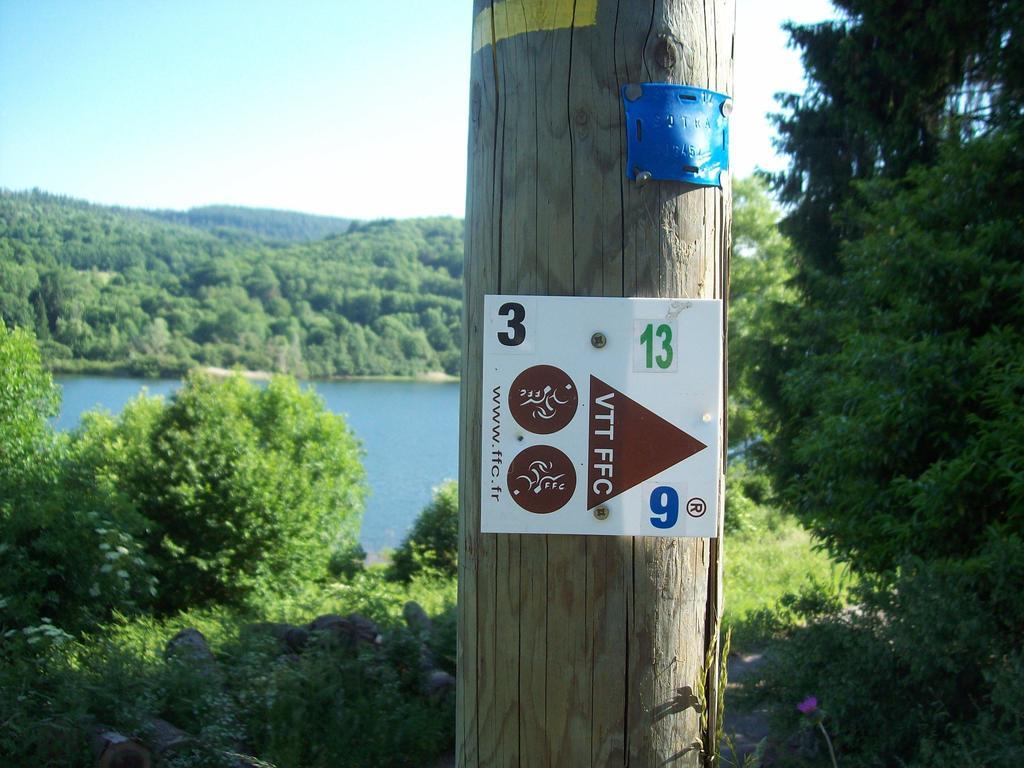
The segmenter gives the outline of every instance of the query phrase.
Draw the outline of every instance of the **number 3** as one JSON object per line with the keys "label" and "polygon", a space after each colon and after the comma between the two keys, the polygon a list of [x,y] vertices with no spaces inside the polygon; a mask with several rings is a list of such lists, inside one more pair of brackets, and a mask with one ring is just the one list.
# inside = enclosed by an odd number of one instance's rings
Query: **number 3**
{"label": "number 3", "polygon": [[504,346],[519,346],[526,340],[526,328],[523,322],[526,316],[525,309],[522,304],[515,302],[509,302],[502,305],[498,312],[499,316],[509,318],[506,322],[507,331],[497,333],[497,340]]}

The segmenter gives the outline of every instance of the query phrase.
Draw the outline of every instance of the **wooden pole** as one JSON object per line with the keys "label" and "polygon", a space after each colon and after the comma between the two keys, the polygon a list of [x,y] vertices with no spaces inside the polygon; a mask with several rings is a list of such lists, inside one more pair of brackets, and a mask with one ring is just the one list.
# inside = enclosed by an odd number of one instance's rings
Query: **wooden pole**
{"label": "wooden pole", "polygon": [[729,181],[722,190],[654,180],[641,187],[626,178],[624,117],[619,88],[626,83],[661,82],[688,84],[732,94],[734,0],[507,0],[491,3],[476,0],[471,78],[460,465],[460,545],[457,756],[459,766],[709,766],[717,723],[718,624],[721,604],[721,540],[480,534],[481,417],[489,407],[481,387],[483,297],[485,293],[595,296],[724,298],[727,290],[731,208]]}

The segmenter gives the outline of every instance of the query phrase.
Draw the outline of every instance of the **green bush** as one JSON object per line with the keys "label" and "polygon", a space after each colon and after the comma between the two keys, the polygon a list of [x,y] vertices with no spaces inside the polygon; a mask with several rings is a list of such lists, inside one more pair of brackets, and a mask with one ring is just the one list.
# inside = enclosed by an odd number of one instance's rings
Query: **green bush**
{"label": "green bush", "polygon": [[[765,686],[793,726],[793,703],[814,692],[829,712],[842,766],[1023,765],[1024,729],[1019,706],[1024,630],[1024,475],[1021,471],[1024,442],[1024,243],[1020,200],[1024,198],[1024,127],[1017,116],[972,138],[944,138],[926,163],[906,165],[891,177],[854,182],[839,199],[830,197],[803,165],[794,175],[808,205],[829,206],[826,220],[795,209],[789,223],[803,231],[798,266],[799,306],[781,315],[765,399],[772,404],[778,429],[770,439],[771,470],[783,500],[833,552],[864,576],[864,590],[850,616],[829,615],[793,632],[778,649]],[[879,39],[880,20],[894,21],[881,4],[848,22],[874,53],[899,41]],[[802,39],[818,41],[830,61],[836,48],[823,25]],[[844,235],[827,248],[826,224]],[[818,106],[849,102],[818,93]],[[961,30],[946,17],[946,32]],[[861,125],[846,114],[843,126]],[[843,83],[866,82],[843,74]]]}
{"label": "green bush", "polygon": [[365,646],[355,653],[327,645],[313,647],[292,663],[269,665],[249,682],[253,709],[249,730],[257,753],[264,759],[281,766],[302,766],[306,768],[350,768],[426,765],[451,746],[454,732],[454,697],[432,702],[421,693],[422,674],[419,664],[419,642],[407,631],[399,630],[386,635],[381,650]]}
{"label": "green bush", "polygon": [[317,395],[302,391],[293,379],[278,376],[262,389],[237,376],[222,381],[192,373],[167,406],[145,396],[132,401],[118,418],[90,417],[75,437],[75,451],[83,467],[112,488],[122,492],[148,522],[145,544],[162,580],[155,606],[164,613],[208,603],[240,604],[268,593],[282,593],[305,581],[326,578],[330,554],[356,541],[364,492],[360,448],[341,417],[328,413]]}
{"label": "green bush", "polygon": [[49,417],[56,415],[60,400],[59,391],[49,374],[42,367],[39,349],[32,334],[20,329],[8,329],[0,318],[0,505],[39,480],[40,472],[52,463],[55,436],[47,421]]}
{"label": "green bush", "polygon": [[1021,717],[1024,686],[1024,656],[1020,649],[1020,629],[1024,624],[1024,600],[1019,587],[1024,581],[1024,542],[1018,536],[991,537],[980,554],[967,560],[904,560],[895,589],[863,587],[857,607],[844,613],[831,601],[810,600],[790,605],[805,621],[771,649],[760,692],[765,701],[776,704],[776,732],[783,738],[799,729],[799,716],[793,707],[806,696],[815,695],[829,714],[829,726],[843,767],[864,768],[886,765],[906,765],[922,768],[964,765],[965,755],[971,755],[970,764],[998,768],[1024,765],[1024,721]]}
{"label": "green bush", "polygon": [[730,462],[726,475],[725,513],[724,524],[726,533],[736,533],[755,530],[757,518],[765,516],[758,514],[759,510],[769,505],[773,495],[770,478],[765,472],[756,470],[745,460]]}
{"label": "green bush", "polygon": [[[415,581],[408,587],[383,581],[379,574],[363,573],[351,585],[331,585],[305,597],[322,600],[318,610],[342,615],[363,607],[381,611],[366,614],[380,626],[382,643],[353,646],[324,639],[309,642],[301,654],[289,653],[271,633],[254,630],[252,622],[267,618],[305,624],[316,614],[290,600],[266,606],[266,615],[231,609],[192,611],[167,620],[148,617],[114,620],[87,637],[50,647],[45,654],[15,654],[9,645],[0,646],[0,764],[90,768],[96,763],[88,748],[88,731],[98,722],[147,744],[153,733],[153,718],[163,719],[196,738],[194,745],[157,764],[182,768],[227,768],[238,765],[230,753],[243,752],[273,765],[306,768],[430,765],[453,744],[455,706],[451,692],[431,696],[424,692],[420,639],[400,623],[401,606],[410,598],[450,613],[455,585]],[[208,641],[216,661],[199,663],[185,655],[164,659],[166,642],[184,626],[198,627]]]}
{"label": "green bush", "polygon": [[0,322],[0,631],[8,643],[23,642],[35,650],[65,638],[65,631],[77,632],[108,616],[112,610],[131,612],[149,603],[155,583],[139,538],[146,524],[119,495],[78,476],[66,442],[57,435],[47,421],[60,399],[50,376],[41,369],[38,347],[31,335],[19,330],[9,331]]}
{"label": "green bush", "polygon": [[328,563],[328,573],[334,578],[351,579],[364,569],[367,553],[360,543],[352,541],[340,546],[331,553]]}
{"label": "green bush", "polygon": [[457,575],[458,555],[458,484],[450,479],[435,489],[432,501],[420,512],[411,530],[393,556],[391,574],[394,579],[408,581],[416,574],[430,569],[448,577]]}

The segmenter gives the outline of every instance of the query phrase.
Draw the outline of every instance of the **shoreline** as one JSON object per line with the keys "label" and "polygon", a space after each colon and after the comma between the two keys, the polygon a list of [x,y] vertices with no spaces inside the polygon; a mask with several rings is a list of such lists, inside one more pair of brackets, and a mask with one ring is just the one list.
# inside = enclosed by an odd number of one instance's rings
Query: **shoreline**
{"label": "shoreline", "polygon": [[[211,376],[222,378],[237,374],[250,381],[270,381],[277,373],[267,371],[242,369],[230,369],[214,366],[197,366],[182,372],[164,372],[157,375],[144,375],[126,368],[113,365],[103,365],[95,367],[80,367],[68,368],[58,364],[52,367],[44,365],[51,376],[70,377],[124,378],[148,381],[182,379],[191,371],[196,370]],[[324,377],[294,377],[300,382],[357,382],[362,381],[435,383],[442,384],[459,382],[461,378],[441,371],[429,371],[411,375],[389,375],[385,374],[365,375],[339,375]]]}

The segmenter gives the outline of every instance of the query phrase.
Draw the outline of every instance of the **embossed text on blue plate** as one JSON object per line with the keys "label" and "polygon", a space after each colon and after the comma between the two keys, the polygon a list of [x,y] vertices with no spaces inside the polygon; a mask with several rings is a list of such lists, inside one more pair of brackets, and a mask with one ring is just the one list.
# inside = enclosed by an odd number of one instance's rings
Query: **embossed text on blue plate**
{"label": "embossed text on blue plate", "polygon": [[627,131],[627,174],[630,179],[672,180],[707,186],[721,186],[721,173],[729,168],[728,139],[728,119],[732,101],[729,96],[702,88],[673,84],[646,83],[625,85],[622,89]]}

